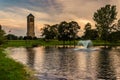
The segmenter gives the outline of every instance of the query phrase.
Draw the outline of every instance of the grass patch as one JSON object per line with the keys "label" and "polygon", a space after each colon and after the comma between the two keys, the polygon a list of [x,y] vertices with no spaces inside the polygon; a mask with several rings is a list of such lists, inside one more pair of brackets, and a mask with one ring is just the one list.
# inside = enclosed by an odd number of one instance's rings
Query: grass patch
{"label": "grass patch", "polygon": [[0,49],[0,80],[34,80],[30,78],[32,77],[30,73],[29,74],[25,68],[26,67],[18,62],[16,62],[12,59],[7,57],[5,53],[4,54],[3,49]]}
{"label": "grass patch", "polygon": [[[58,46],[63,45],[63,41],[54,40],[46,41],[45,41],[42,39],[39,40],[8,40],[6,44],[3,45],[3,47],[20,47],[21,46],[26,47],[30,47],[39,45],[40,46],[56,46],[60,45]],[[104,45],[111,46],[120,46],[120,42],[107,42],[98,40],[94,40],[92,41],[94,46],[106,46]],[[65,41],[65,45],[74,45],[74,41]],[[76,40],[75,43],[76,46],[79,40]]]}

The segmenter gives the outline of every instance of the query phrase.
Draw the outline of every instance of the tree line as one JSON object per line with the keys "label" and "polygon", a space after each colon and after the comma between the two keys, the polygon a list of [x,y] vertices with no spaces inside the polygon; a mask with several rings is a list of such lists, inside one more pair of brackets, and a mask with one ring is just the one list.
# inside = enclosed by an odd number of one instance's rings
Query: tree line
{"label": "tree line", "polygon": [[69,22],[64,21],[59,24],[52,25],[46,24],[45,27],[44,27],[40,30],[42,30],[42,35],[46,41],[47,40],[56,39],[65,41],[72,40],[76,39],[77,35],[77,34],[79,31],[80,27],[77,22],[73,21]]}
{"label": "tree line", "polygon": [[[85,31],[83,36],[78,38],[83,39],[100,40],[112,42],[115,42],[120,40],[120,18],[117,22],[116,20],[117,20],[116,16],[117,16],[116,6],[114,5],[109,5],[109,4],[102,7],[95,12],[93,16],[93,20],[95,21],[95,27],[97,28],[93,29],[92,30],[92,26],[91,23],[88,22],[84,27],[84,29]],[[79,35],[77,37],[77,33],[80,32],[80,27],[77,22],[73,21],[69,22],[64,21],[59,24],[51,25],[47,24],[43,29],[42,27],[42,35],[46,40],[55,39],[62,40],[64,41],[77,39]]]}

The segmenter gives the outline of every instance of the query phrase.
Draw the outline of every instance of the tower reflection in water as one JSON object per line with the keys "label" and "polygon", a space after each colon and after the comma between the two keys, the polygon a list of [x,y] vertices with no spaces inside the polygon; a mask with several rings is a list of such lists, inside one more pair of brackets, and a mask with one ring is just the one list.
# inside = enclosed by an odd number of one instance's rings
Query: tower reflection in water
{"label": "tower reflection in water", "polygon": [[26,47],[27,55],[27,64],[32,68],[34,68],[35,56],[35,51],[33,49],[35,48],[29,48],[31,47],[27,48]]}

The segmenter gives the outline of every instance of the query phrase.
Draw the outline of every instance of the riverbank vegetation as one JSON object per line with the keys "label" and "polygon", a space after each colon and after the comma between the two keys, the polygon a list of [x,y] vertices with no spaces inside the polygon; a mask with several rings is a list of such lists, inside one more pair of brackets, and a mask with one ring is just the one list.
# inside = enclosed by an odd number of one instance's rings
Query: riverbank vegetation
{"label": "riverbank vegetation", "polygon": [[0,48],[0,80],[35,80],[32,76],[30,72],[28,72],[27,68],[18,62],[16,62],[12,59],[7,57],[7,56],[3,49]]}
{"label": "riverbank vegetation", "polygon": [[[46,41],[44,39],[41,39],[37,40],[12,40],[6,41],[8,42],[1,46],[6,47],[31,47],[44,46],[63,46],[63,41],[56,40],[52,40]],[[92,40],[93,44],[93,46],[105,46],[103,45],[112,46],[120,46],[120,41],[114,42],[109,42],[98,40]],[[65,41],[64,45],[67,46],[74,46],[74,43],[76,47],[79,40],[74,40],[76,41]]]}

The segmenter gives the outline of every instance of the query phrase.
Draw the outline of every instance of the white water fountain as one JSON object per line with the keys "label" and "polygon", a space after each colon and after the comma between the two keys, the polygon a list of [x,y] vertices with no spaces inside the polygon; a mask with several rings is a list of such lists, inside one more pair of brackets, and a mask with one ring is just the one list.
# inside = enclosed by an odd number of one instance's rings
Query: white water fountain
{"label": "white water fountain", "polygon": [[97,50],[91,46],[93,46],[93,44],[91,40],[81,40],[79,41],[78,42],[77,47],[73,50],[77,50],[86,51],[90,51]]}
{"label": "white water fountain", "polygon": [[83,46],[85,48],[89,48],[93,45],[91,40],[81,40],[78,42],[78,46]]}

